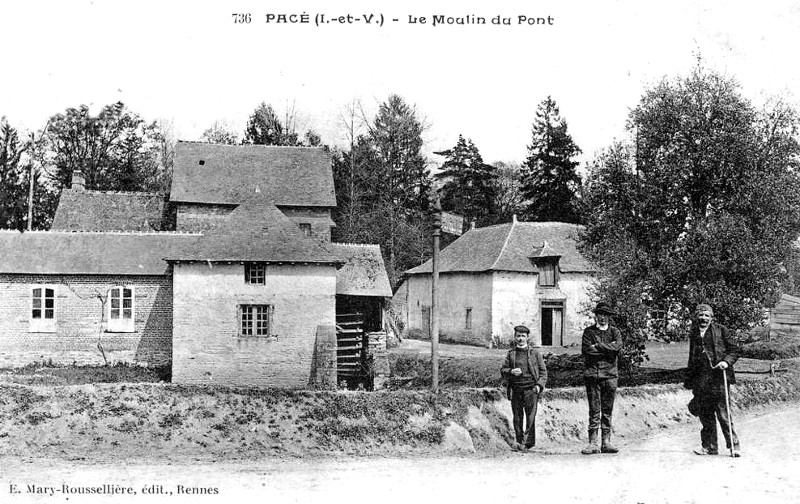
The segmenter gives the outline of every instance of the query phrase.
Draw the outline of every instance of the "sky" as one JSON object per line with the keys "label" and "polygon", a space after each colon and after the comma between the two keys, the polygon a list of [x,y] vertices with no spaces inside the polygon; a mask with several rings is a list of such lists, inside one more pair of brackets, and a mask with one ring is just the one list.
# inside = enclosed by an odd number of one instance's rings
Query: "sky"
{"label": "sky", "polygon": [[[368,117],[393,92],[415,106],[427,126],[424,138],[427,153],[452,147],[460,134],[473,140],[486,161],[523,162],[537,105],[549,95],[555,99],[585,160],[625,135],[625,120],[645,89],[664,79],[686,75],[701,56],[705,66],[738,79],[744,95],[759,105],[773,95],[783,95],[797,105],[800,70],[795,53],[800,44],[800,1],[741,2],[676,0],[665,2],[636,0],[482,1],[445,2],[439,0],[395,2],[365,1],[196,1],[26,0],[0,3],[0,31],[5,41],[0,62],[0,113],[14,126],[24,130],[41,129],[52,115],[86,103],[94,114],[103,106],[120,100],[148,120],[171,120],[177,139],[196,140],[216,120],[226,121],[241,134],[248,116],[261,101],[269,102],[281,114],[293,107],[301,129],[313,128],[330,145],[344,145],[346,140],[342,117],[348,105],[359,99]],[[433,25],[434,15],[476,21],[484,17],[486,24]],[[280,15],[309,15],[310,23],[276,23]],[[314,24],[320,13],[327,19],[349,15],[362,21]],[[250,23],[234,23],[233,13],[250,13]],[[528,25],[527,19],[541,17],[553,23]],[[491,23],[496,17],[509,19],[510,25]],[[364,23],[364,14],[373,14],[373,24]]]}

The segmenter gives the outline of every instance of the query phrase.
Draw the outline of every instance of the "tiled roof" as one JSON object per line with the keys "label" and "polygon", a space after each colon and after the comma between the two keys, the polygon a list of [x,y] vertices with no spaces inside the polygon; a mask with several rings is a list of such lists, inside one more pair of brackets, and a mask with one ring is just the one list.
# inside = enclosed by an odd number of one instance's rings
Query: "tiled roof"
{"label": "tiled roof", "polygon": [[343,262],[328,250],[322,242],[313,238],[306,237],[295,224],[261,194],[252,196],[229,214],[210,225],[194,248],[181,250],[179,254],[172,254],[166,258],[172,261],[238,261],[341,264]]}
{"label": "tiled roof", "polygon": [[392,297],[392,292],[388,277],[381,254],[380,247],[375,245],[331,243],[330,248],[335,255],[345,262],[343,267],[338,270],[336,276],[337,282],[336,293],[344,295],[363,296]]}
{"label": "tiled roof", "polygon": [[312,206],[335,207],[336,203],[330,156],[323,148],[250,145],[235,146],[192,142],[178,142],[176,147],[173,176],[170,197],[171,201],[217,204],[238,204],[248,199],[250,195],[260,192],[277,206]]}
{"label": "tiled roof", "polygon": [[200,235],[183,233],[85,232],[49,231],[18,232],[2,230],[0,234],[0,273],[29,274],[100,274],[123,275],[164,275],[169,273],[169,266],[162,258],[184,248],[191,249],[199,239]]}
{"label": "tiled roof", "polygon": [[[577,251],[577,240],[581,226],[573,224],[554,222],[519,222],[515,222],[474,229],[467,232],[443,250],[440,255],[440,272],[467,272],[500,271],[534,272],[538,271],[531,257],[541,257],[544,242],[548,243],[545,255],[551,256],[554,254],[560,256],[559,269],[563,272],[593,272],[595,268]],[[408,274],[430,273],[432,269],[431,260],[407,271]]]}
{"label": "tiled roof", "polygon": [[66,189],[62,192],[51,229],[56,230],[105,231],[149,231],[161,229],[164,199],[162,194],[143,193],[90,191]]}

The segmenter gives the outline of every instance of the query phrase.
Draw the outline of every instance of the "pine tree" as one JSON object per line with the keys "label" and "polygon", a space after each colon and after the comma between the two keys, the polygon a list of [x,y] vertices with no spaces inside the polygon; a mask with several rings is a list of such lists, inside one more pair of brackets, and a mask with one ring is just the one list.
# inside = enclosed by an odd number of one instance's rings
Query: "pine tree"
{"label": "pine tree", "polygon": [[465,140],[460,134],[458,140],[453,148],[435,153],[446,157],[440,172],[435,175],[436,179],[445,181],[440,190],[442,206],[444,210],[453,212],[463,216],[466,222],[477,221],[480,226],[491,222],[494,211],[494,205],[496,189],[496,175],[494,167],[484,163],[478,149],[470,139]]}
{"label": "pine tree", "polygon": [[27,209],[26,205],[27,189],[26,171],[21,162],[22,156],[26,149],[25,144],[20,141],[17,130],[9,125],[4,116],[0,120],[0,229],[24,229]]}
{"label": "pine tree", "polygon": [[577,191],[580,185],[580,178],[576,172],[577,162],[572,159],[582,152],[568,133],[567,123],[561,116],[556,102],[549,96],[538,105],[535,122],[532,127],[532,143],[528,147],[528,157],[522,169],[522,186],[523,196],[527,201],[524,216],[528,220],[547,221],[579,222],[580,218],[576,197]]}
{"label": "pine tree", "polygon": [[271,145],[285,145],[284,140],[285,135],[284,126],[278,117],[271,105],[261,102],[250,116],[247,123],[244,135],[244,143],[248,144]]}

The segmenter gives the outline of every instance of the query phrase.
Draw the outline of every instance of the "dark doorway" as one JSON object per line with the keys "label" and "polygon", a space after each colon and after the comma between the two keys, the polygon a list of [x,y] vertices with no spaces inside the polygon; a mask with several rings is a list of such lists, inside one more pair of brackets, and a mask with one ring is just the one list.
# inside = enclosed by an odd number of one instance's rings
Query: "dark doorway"
{"label": "dark doorway", "polygon": [[546,346],[563,345],[563,325],[564,301],[543,301],[541,307],[541,345]]}

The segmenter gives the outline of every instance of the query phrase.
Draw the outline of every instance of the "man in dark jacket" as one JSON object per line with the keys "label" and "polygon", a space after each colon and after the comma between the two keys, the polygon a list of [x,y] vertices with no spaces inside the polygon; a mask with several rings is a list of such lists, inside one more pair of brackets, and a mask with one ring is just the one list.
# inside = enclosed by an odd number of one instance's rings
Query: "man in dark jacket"
{"label": "man in dark jacket", "polygon": [[538,350],[530,346],[528,341],[530,330],[525,326],[520,325],[514,328],[515,348],[510,349],[501,370],[501,375],[508,383],[508,392],[513,414],[513,424],[516,437],[517,447],[529,449],[535,446],[535,419],[539,395],[544,390],[547,380],[547,370],[542,356]]}
{"label": "man in dark jacket", "polygon": [[[622,341],[620,330],[610,325],[611,318],[615,313],[608,303],[599,302],[594,311],[596,324],[585,329],[582,338],[582,353],[585,363],[584,377],[589,405],[588,446],[581,450],[582,454],[609,453],[617,453],[618,449],[611,444],[612,416],[613,408],[618,381],[618,372],[617,361]],[[597,446],[598,426],[602,431],[602,443],[599,450]]]}
{"label": "man in dark jacket", "polygon": [[727,374],[728,385],[735,383],[733,364],[737,361],[740,350],[730,331],[725,327],[713,322],[713,309],[707,304],[699,304],[695,311],[695,322],[690,335],[690,344],[687,379],[683,385],[693,391],[693,398],[689,405],[691,413],[699,417],[702,425],[701,434],[701,447],[694,452],[700,455],[716,455],[718,452],[716,424],[718,420],[728,448],[733,444],[734,456],[741,456],[740,447],[738,438],[733,428],[726,402],[726,391],[723,373]]}

